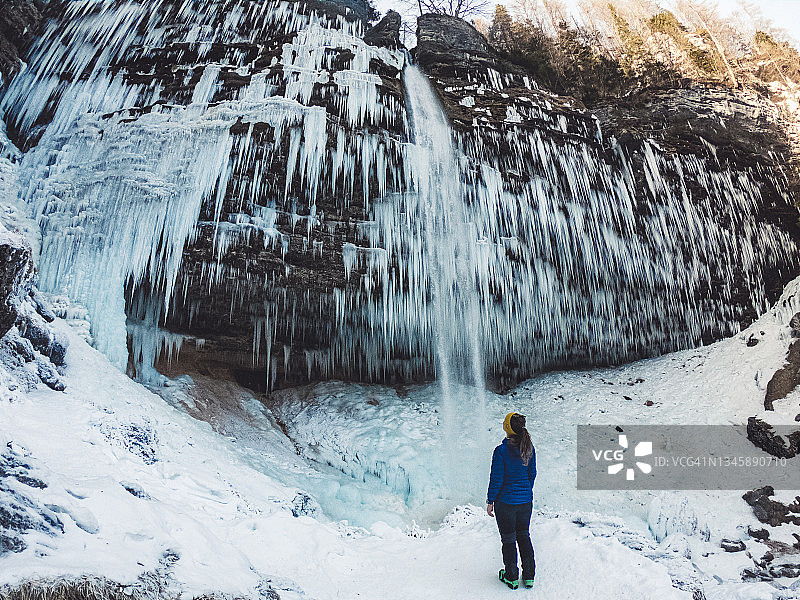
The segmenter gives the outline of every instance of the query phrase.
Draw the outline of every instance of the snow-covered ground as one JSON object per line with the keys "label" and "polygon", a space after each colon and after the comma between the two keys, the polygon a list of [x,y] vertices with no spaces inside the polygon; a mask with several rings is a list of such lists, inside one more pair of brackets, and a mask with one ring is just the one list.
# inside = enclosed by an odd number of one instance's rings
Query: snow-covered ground
{"label": "snow-covered ground", "polygon": [[[64,534],[31,531],[23,537],[28,549],[0,556],[0,586],[31,578],[98,575],[130,585],[133,595],[155,577],[172,593],[197,594],[210,591],[254,595],[271,587],[283,598],[500,598],[511,592],[495,580],[500,563],[497,527],[482,509],[491,447],[501,439],[501,417],[511,409],[525,414],[537,448],[539,469],[532,534],[537,555],[537,584],[529,596],[537,598],[692,598],[692,589],[702,589],[707,598],[797,598],[800,590],[780,589],[768,583],[741,583],[741,570],[754,564],[746,552],[726,553],[718,546],[722,538],[745,540],[748,552],[758,559],[767,547],[747,536],[747,527],[762,528],[738,492],[578,492],[575,488],[575,425],[579,423],[740,423],[759,411],[768,378],[781,363],[789,342],[788,318],[797,308],[797,283],[787,290],[786,305],[766,315],[746,333],[710,346],[612,369],[551,373],[526,382],[507,395],[489,394],[485,423],[478,422],[471,392],[463,387],[456,429],[458,448],[445,448],[436,384],[395,388],[329,382],[275,394],[263,404],[241,388],[197,377],[177,379],[158,396],[127,378],[61,320],[55,327],[71,340],[61,393],[43,387],[25,395],[6,394],[0,404],[0,442],[6,454],[30,466],[27,475],[47,483],[47,488],[31,487],[9,476],[4,483],[63,525]],[[797,393],[777,405],[777,415],[789,422],[799,410]],[[786,524],[772,538],[791,540]],[[744,344],[752,332],[761,340],[755,347]]]}

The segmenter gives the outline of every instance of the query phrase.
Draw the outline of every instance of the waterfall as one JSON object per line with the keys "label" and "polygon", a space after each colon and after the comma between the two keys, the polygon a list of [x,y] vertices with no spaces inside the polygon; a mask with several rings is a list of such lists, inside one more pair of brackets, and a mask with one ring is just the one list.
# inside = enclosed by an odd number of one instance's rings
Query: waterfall
{"label": "waterfall", "polygon": [[471,127],[453,132],[429,83],[400,50],[370,47],[361,38],[362,24],[294,2],[250,0],[120,0],[67,2],[62,14],[50,20],[0,102],[9,130],[31,146],[20,162],[21,197],[41,225],[40,287],[67,295],[89,308],[96,345],[123,369],[132,352],[138,376],[153,374],[152,362],[179,342],[160,330],[201,337],[208,352],[221,330],[241,343],[219,351],[232,363],[261,369],[267,385],[292,377],[420,380],[437,373],[449,411],[455,411],[459,383],[483,389],[484,371],[523,377],[542,369],[579,364],[616,363],[693,346],[737,332],[741,321],[762,313],[768,306],[767,278],[786,281],[800,264],[796,239],[769,218],[770,203],[788,194],[785,175],[765,165],[733,167],[708,156],[668,152],[652,142],[624,146],[603,133],[590,113],[569,109],[529,81],[497,76],[488,84],[463,82],[465,108],[491,84],[498,92],[514,87],[517,101],[500,128],[476,115]]}
{"label": "waterfall", "polygon": [[[406,65],[403,76],[409,120],[409,136],[412,143],[406,153],[412,175],[411,189],[405,194],[403,210],[415,225],[415,232],[420,238],[414,246],[420,249],[419,265],[424,274],[413,284],[423,289],[427,281],[430,286],[431,323],[436,355],[437,379],[441,389],[445,448],[451,453],[449,465],[463,464],[463,448],[456,439],[456,412],[458,408],[456,382],[467,380],[474,386],[474,394],[478,394],[481,411],[485,416],[484,379],[478,290],[475,284],[477,275],[475,230],[465,202],[467,196],[450,126],[427,77],[415,65]],[[462,479],[450,468],[451,489]]]}

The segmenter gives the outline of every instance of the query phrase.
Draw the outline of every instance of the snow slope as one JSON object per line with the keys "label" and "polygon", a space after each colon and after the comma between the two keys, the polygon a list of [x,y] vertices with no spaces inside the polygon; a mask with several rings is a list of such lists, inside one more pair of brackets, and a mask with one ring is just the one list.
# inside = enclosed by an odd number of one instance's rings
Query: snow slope
{"label": "snow slope", "polygon": [[[296,491],[261,473],[249,452],[203,423],[172,407],[113,368],[107,360],[61,322],[60,329],[72,339],[63,393],[41,388],[20,399],[0,403],[1,442],[32,465],[31,473],[48,484],[48,488],[24,490],[31,499],[57,513],[64,526],[64,535],[27,534],[28,550],[0,558],[0,585],[31,578],[97,574],[134,586],[142,573],[159,571],[173,593],[198,594],[209,591],[251,595],[268,583],[284,598],[423,598],[430,597],[503,598],[509,591],[496,582],[498,543],[494,522],[478,508],[457,508],[436,531],[411,530],[412,535],[378,522],[369,530],[292,514],[292,504]],[[533,528],[539,568],[534,598],[684,598],[690,596],[673,588],[666,567],[629,548],[613,537],[593,534],[592,528],[575,524],[571,515],[537,515]]]}
{"label": "snow slope", "polygon": [[[756,411],[771,371],[779,366],[789,340],[785,321],[795,308],[794,287],[785,295],[789,306],[764,316],[753,329],[762,341],[753,348],[743,342],[750,332],[708,347],[612,369],[548,374],[527,382],[507,396],[490,395],[485,449],[478,434],[464,439],[462,469],[474,483],[452,491],[446,487],[447,453],[441,453],[435,384],[398,390],[331,382],[274,396],[269,409],[221,389],[231,406],[172,395],[170,404],[119,372],[62,321],[56,325],[71,341],[61,394],[45,388],[0,403],[0,443],[31,465],[31,474],[49,485],[42,490],[14,483],[16,489],[61,519],[65,534],[28,533],[26,551],[0,557],[0,585],[28,579],[97,574],[133,586],[143,586],[143,573],[162,578],[171,593],[196,594],[211,591],[252,595],[270,586],[284,598],[499,598],[510,592],[495,581],[500,552],[495,524],[480,508],[455,504],[481,503],[490,447],[499,439],[500,417],[509,409],[526,412],[537,445],[540,473],[536,490],[537,513],[532,526],[538,572],[533,598],[691,598],[691,589],[703,589],[708,598],[793,598],[797,592],[763,583],[741,583],[740,570],[752,561],[743,553],[726,554],[717,547],[721,537],[742,537],[745,527],[759,525],[737,493],[579,493],[574,490],[574,422],[738,422]],[[406,473],[412,492],[403,496],[379,478],[373,485],[358,480],[379,455]],[[406,505],[394,527],[379,519],[380,493]],[[460,430],[477,430],[465,388]],[[367,529],[327,518],[341,518],[349,506],[351,519],[366,510]],[[660,543],[648,532],[648,514],[663,526]],[[796,394],[777,407],[788,418],[798,403]],[[359,493],[343,491],[348,480],[361,485]],[[325,469],[339,451],[343,464]],[[409,524],[414,517],[431,527]],[[321,502],[308,501],[301,489]],[[436,513],[448,513],[440,524]]]}

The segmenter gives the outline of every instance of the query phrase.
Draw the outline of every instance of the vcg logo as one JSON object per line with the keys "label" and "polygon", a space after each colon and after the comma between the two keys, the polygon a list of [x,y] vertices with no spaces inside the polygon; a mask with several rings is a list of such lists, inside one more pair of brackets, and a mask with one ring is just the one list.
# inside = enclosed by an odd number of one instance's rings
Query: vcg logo
{"label": "vcg logo", "polygon": [[[635,469],[633,465],[626,467],[625,460],[626,451],[629,447],[627,436],[623,434],[619,436],[618,445],[619,449],[592,450],[593,458],[598,462],[602,460],[613,463],[608,466],[608,474],[615,475],[625,470],[625,479],[631,481],[635,479]],[[633,450],[634,457],[639,458],[652,455],[652,442],[647,441],[638,443]],[[633,461],[636,468],[645,474],[649,474],[652,470],[652,464],[641,461]]]}

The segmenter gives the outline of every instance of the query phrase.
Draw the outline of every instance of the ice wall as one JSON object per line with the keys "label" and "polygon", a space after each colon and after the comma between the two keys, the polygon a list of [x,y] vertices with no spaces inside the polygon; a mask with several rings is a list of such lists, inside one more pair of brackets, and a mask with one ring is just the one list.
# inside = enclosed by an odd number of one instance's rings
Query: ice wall
{"label": "ice wall", "polygon": [[[311,13],[302,4],[290,2],[106,2],[91,0],[67,3],[63,18],[51,20],[31,54],[28,68],[12,82],[2,100],[2,111],[19,136],[37,142],[23,159],[24,198],[39,220],[42,237],[40,286],[50,291],[65,292],[89,308],[96,344],[120,367],[127,365],[125,288],[145,285],[152,295],[132,321],[133,358],[141,376],[158,355],[159,325],[172,298],[184,248],[204,227],[213,230],[216,265],[203,274],[211,285],[223,275],[218,263],[233,243],[259,237],[266,247],[287,251],[288,238],[274,227],[278,212],[293,224],[302,220],[309,234],[322,221],[315,208],[319,188],[346,189],[350,197],[356,188],[366,203],[370,179],[379,174],[378,192],[385,191],[388,152],[383,147],[394,142],[386,131],[403,112],[376,89],[382,78],[369,71],[373,60],[401,69],[406,55],[368,46],[360,40],[361,24],[337,15]],[[282,190],[265,167],[274,161],[282,172]],[[222,211],[232,197],[240,212]],[[238,81],[233,93],[220,80]],[[344,120],[344,127],[331,128],[330,119]],[[282,38],[289,41],[273,48],[267,44]],[[330,106],[319,106],[320,95],[328,99]]]}
{"label": "ice wall", "polygon": [[90,310],[96,344],[122,368],[131,360],[135,374],[151,378],[153,360],[178,342],[159,328],[203,338],[207,352],[221,334],[236,338],[223,359],[259,368],[269,386],[294,378],[410,379],[438,375],[481,385],[484,370],[521,375],[569,363],[618,362],[695,345],[737,331],[740,322],[767,309],[766,274],[794,271],[800,263],[795,239],[764,215],[775,196],[786,192],[785,178],[774,168],[722,165],[713,156],[666,153],[653,142],[631,148],[606,138],[591,115],[559,106],[531,81],[491,72],[485,81],[465,82],[461,105],[470,108],[484,91],[523,90],[500,125],[477,117],[469,130],[452,131],[423,75],[407,65],[406,53],[367,46],[361,39],[362,24],[297,3],[242,0],[68,2],[28,55],[28,68],[11,82],[0,104],[11,131],[30,146],[19,168],[23,198],[40,222],[42,288],[68,294]]}

